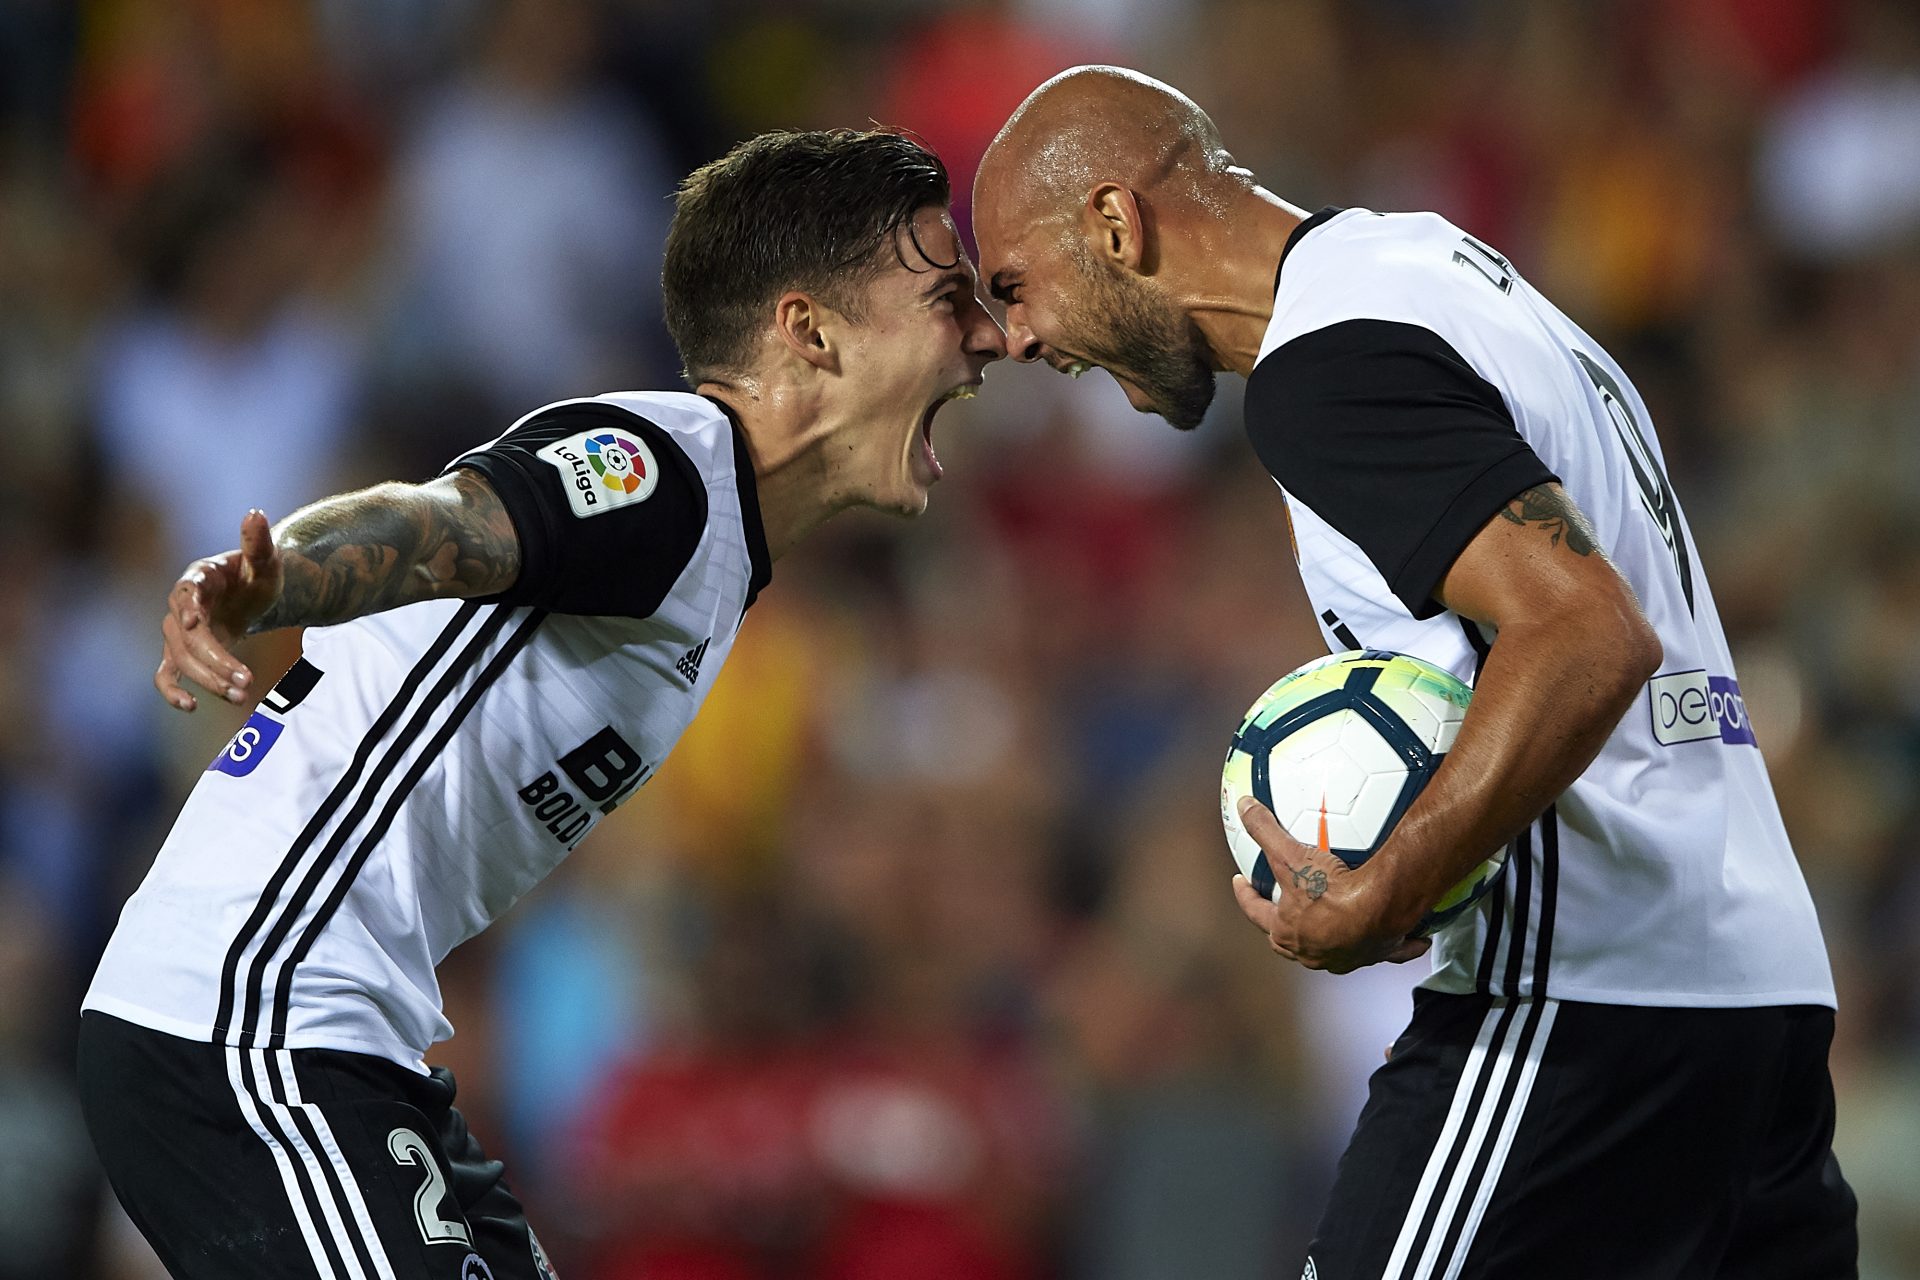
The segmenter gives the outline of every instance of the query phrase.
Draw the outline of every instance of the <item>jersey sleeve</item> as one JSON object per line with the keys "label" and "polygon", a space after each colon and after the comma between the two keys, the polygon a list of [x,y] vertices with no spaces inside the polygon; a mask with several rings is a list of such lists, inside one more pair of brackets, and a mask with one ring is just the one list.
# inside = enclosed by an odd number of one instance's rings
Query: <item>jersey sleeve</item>
{"label": "jersey sleeve", "polygon": [[493,442],[454,460],[446,469],[468,468],[485,476],[505,506],[519,538],[522,564],[514,586],[490,599],[570,614],[645,618],[658,609],[688,565],[704,533],[709,509],[704,478],[671,434],[641,416],[602,402],[573,402],[538,411]]}
{"label": "jersey sleeve", "polygon": [[1460,552],[1506,501],[1525,489],[1557,479],[1520,435],[1501,395],[1439,335],[1418,325],[1356,318],[1289,340],[1262,359],[1249,379],[1245,402],[1246,427],[1256,452],[1281,486],[1364,552],[1414,618],[1429,618],[1443,609],[1431,596]]}

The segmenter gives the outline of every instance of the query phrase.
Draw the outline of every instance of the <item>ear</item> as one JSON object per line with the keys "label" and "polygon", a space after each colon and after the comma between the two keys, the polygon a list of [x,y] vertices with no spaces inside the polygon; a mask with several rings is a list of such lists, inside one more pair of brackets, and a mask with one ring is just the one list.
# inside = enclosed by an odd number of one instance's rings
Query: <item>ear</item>
{"label": "ear", "polygon": [[776,302],[775,330],[788,354],[821,369],[837,369],[838,359],[837,345],[827,331],[827,323],[833,313],[805,292],[789,291]]}
{"label": "ear", "polygon": [[1082,220],[1095,253],[1110,263],[1136,273],[1140,272],[1147,257],[1147,230],[1144,211],[1134,192],[1128,187],[1112,182],[1101,182],[1088,192]]}

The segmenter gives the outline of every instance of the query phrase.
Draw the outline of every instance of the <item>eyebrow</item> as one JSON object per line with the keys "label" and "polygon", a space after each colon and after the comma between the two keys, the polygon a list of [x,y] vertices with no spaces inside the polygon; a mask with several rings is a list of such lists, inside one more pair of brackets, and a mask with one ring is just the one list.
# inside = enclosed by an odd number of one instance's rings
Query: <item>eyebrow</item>
{"label": "eyebrow", "polygon": [[973,285],[973,281],[969,273],[958,269],[943,271],[922,293],[923,298],[931,298],[944,289],[956,286],[963,289],[970,289]]}
{"label": "eyebrow", "polygon": [[1019,282],[1008,271],[995,272],[989,283],[989,293],[994,299],[1010,305],[1013,300],[1011,296],[1014,289],[1018,287]]}

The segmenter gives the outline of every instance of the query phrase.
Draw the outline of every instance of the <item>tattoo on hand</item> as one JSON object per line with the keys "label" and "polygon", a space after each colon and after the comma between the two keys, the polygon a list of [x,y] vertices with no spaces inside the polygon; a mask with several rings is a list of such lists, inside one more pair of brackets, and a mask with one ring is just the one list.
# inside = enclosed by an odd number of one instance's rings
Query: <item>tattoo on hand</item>
{"label": "tattoo on hand", "polygon": [[1499,513],[1507,521],[1518,525],[1535,524],[1548,533],[1552,545],[1559,546],[1564,536],[1567,548],[1584,558],[1597,548],[1597,537],[1583,515],[1565,494],[1551,486],[1541,485],[1527,490],[1513,498]]}
{"label": "tattoo on hand", "polygon": [[253,633],[288,626],[329,625],[421,600],[440,597],[486,595],[509,588],[518,576],[521,558],[516,532],[499,497],[479,477],[459,470],[451,475],[453,495],[397,486],[382,486],[323,502],[295,515],[275,534],[281,550],[284,584],[280,597],[250,628]]}
{"label": "tattoo on hand", "polygon": [[1293,886],[1304,890],[1310,900],[1317,900],[1326,892],[1328,885],[1328,877],[1324,870],[1317,868],[1297,868],[1292,871]]}

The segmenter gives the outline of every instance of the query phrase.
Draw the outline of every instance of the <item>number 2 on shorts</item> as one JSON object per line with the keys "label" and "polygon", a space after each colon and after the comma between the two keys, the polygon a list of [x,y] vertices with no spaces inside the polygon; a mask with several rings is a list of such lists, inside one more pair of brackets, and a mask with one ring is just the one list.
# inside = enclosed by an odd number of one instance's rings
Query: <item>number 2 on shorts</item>
{"label": "number 2 on shorts", "polygon": [[455,1243],[471,1248],[471,1236],[464,1222],[440,1217],[439,1207],[446,1193],[446,1182],[428,1146],[418,1134],[403,1126],[390,1131],[387,1146],[394,1159],[402,1165],[417,1164],[426,1170],[426,1180],[415,1195],[414,1206],[416,1221],[426,1243]]}

